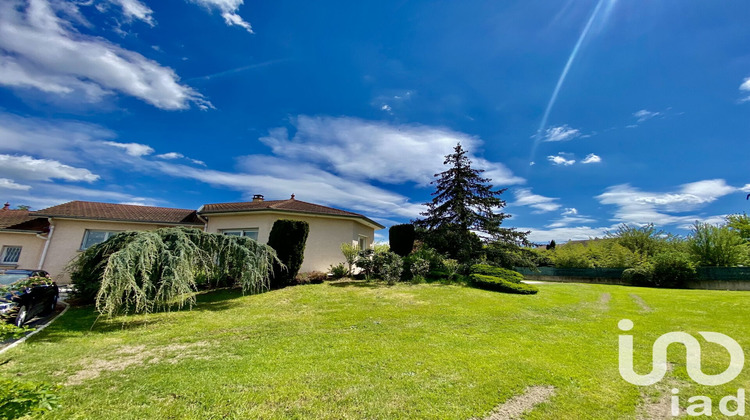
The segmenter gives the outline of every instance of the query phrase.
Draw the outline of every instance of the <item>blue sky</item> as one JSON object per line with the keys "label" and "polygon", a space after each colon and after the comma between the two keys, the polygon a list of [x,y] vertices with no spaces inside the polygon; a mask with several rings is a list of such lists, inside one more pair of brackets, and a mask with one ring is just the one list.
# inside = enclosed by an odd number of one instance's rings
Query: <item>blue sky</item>
{"label": "blue sky", "polygon": [[3,200],[39,208],[75,199],[192,208],[211,202],[241,201],[262,193],[269,199],[285,199],[294,193],[298,199],[364,213],[387,226],[416,217],[432,191],[429,181],[442,167],[443,158],[459,140],[497,187],[506,187],[508,226],[530,229],[534,241],[579,239],[599,235],[621,223],[654,223],[665,230],[685,234],[693,220],[720,222],[726,214],[748,211],[750,112],[750,2],[740,1],[713,2],[682,0],[652,2],[598,1],[334,1],[330,2],[207,0],[178,1],[106,0],[83,2],[7,0],[0,3],[0,193]]}

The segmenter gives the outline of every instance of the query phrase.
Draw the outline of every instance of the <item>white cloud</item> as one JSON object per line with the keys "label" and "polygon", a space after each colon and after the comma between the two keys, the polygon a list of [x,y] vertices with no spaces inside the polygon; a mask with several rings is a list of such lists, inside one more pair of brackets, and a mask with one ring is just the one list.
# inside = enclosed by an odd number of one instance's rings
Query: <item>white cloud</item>
{"label": "white cloud", "polygon": [[99,179],[99,176],[94,174],[88,170],[83,168],[77,168],[60,163],[59,161],[46,159],[36,159],[27,155],[17,156],[4,154],[0,154],[0,175],[9,176],[13,178],[28,180],[43,180],[48,181],[54,179],[61,179],[69,181],[78,181],[93,182]]}
{"label": "white cloud", "polygon": [[167,153],[155,155],[156,158],[164,159],[169,160],[184,158],[184,155],[180,153],[174,152],[171,152]]}
{"label": "white cloud", "polygon": [[591,153],[590,155],[589,153],[581,163],[585,164],[596,163],[600,163],[601,161],[601,157],[595,154]]}
{"label": "white cloud", "polygon": [[[105,95],[118,92],[133,96],[162,109],[172,110],[189,108],[191,102],[204,109],[211,107],[210,103],[190,87],[180,84],[178,77],[173,70],[132,51],[124,49],[100,37],[87,36],[75,29],[77,9],[74,3],[52,3],[46,0],[32,0],[27,6],[16,0],[0,2],[0,84],[16,88],[31,88],[77,100],[81,97],[88,101],[98,101]],[[135,2],[123,2],[134,6]],[[134,13],[136,9],[127,9]]]}
{"label": "white cloud", "polygon": [[268,197],[285,198],[294,193],[297,199],[322,204],[343,207],[369,215],[392,216],[394,215],[407,218],[415,218],[424,208],[421,204],[411,203],[407,197],[370,185],[365,182],[345,179],[311,165],[268,156],[253,155],[242,158],[239,167],[243,172],[236,173],[190,167],[163,162],[159,163],[160,171],[175,177],[194,179],[211,185],[229,188],[242,192],[249,199],[252,194],[262,193]]}
{"label": "white cloud", "polygon": [[658,193],[641,191],[626,184],[609,187],[604,193],[596,197],[600,203],[617,206],[613,220],[620,222],[638,224],[653,223],[661,225],[692,223],[695,219],[704,219],[702,215],[681,215],[672,213],[683,213],[696,210],[724,196],[742,190],[739,188],[730,186],[722,179],[713,179],[684,184],[675,191],[671,192]]}
{"label": "white cloud", "polygon": [[151,26],[155,26],[155,22],[152,16],[153,12],[149,7],[137,0],[109,0],[111,3],[119,5],[122,9],[122,11],[126,18],[131,19],[137,19],[142,21]]}
{"label": "white cloud", "polygon": [[545,229],[539,228],[530,228],[522,227],[517,229],[521,231],[531,231],[528,237],[531,242],[540,243],[549,243],[552,239],[558,243],[562,243],[571,240],[584,240],[597,237],[604,237],[607,231],[612,230],[612,227],[600,227],[579,226],[575,227],[558,227]]}
{"label": "white cloud", "polygon": [[194,2],[210,9],[215,8],[219,10],[227,25],[234,25],[239,26],[245,29],[250,33],[253,33],[251,25],[242,19],[237,12],[244,2],[244,0],[191,0]]}
{"label": "white cloud", "polygon": [[649,111],[645,109],[643,109],[633,113],[633,116],[637,118],[638,123],[641,123],[646,121],[652,118],[662,115],[662,113],[661,112]]}
{"label": "white cloud", "polygon": [[547,159],[554,164],[557,165],[569,166],[575,164],[576,160],[572,159],[567,159],[561,155],[550,155],[552,156],[547,156]]}
{"label": "white cloud", "polygon": [[547,197],[532,193],[530,188],[519,188],[514,191],[516,201],[512,203],[515,206],[528,206],[535,209],[534,213],[543,213],[557,210],[562,206],[555,202],[558,198]]}
{"label": "white cloud", "polygon": [[154,149],[147,145],[140,144],[136,143],[122,143],[107,141],[102,143],[110,146],[119,148],[125,150],[127,154],[131,156],[138,157],[148,155],[153,153]]}
{"label": "white cloud", "polygon": [[575,208],[565,208],[563,212],[562,213],[563,216],[573,216],[578,214],[578,210]]}
{"label": "white cloud", "polygon": [[[395,184],[410,182],[426,185],[434,179],[433,175],[444,170],[444,156],[450,153],[459,141],[469,153],[481,148],[482,142],[479,138],[445,128],[419,125],[392,125],[387,123],[344,117],[316,117],[300,116],[292,122],[296,131],[291,139],[287,128],[276,128],[260,140],[270,147],[275,155],[294,160],[309,162],[328,167],[334,172],[343,176],[362,180],[366,179]],[[524,183],[523,179],[514,175],[503,164],[470,155],[474,167],[485,170],[484,176],[491,179],[494,186],[503,186]]]}
{"label": "white cloud", "polygon": [[580,130],[572,128],[567,125],[563,125],[561,126],[551,127],[546,130],[542,141],[547,142],[566,141],[571,140],[577,137],[582,136]]}
{"label": "white cloud", "polygon": [[19,184],[10,179],[6,178],[0,178],[0,189],[21,190],[26,191],[31,189],[31,185],[27,185]]}
{"label": "white cloud", "polygon": [[381,110],[385,111],[390,113],[392,110],[391,106],[387,104],[385,104],[381,106]]}
{"label": "white cloud", "polygon": [[[750,77],[744,80],[744,81],[740,86],[740,91],[745,92],[750,92]],[[741,102],[745,102],[750,101],[750,96],[748,96],[741,99]]]}

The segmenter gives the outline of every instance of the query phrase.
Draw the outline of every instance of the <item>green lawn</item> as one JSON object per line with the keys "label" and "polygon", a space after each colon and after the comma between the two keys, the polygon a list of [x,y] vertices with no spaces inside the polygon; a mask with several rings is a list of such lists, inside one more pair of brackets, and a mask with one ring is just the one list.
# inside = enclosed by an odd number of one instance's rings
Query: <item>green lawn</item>
{"label": "green lawn", "polygon": [[[464,419],[485,417],[498,405],[532,385],[553,385],[557,394],[525,416],[531,419],[636,418],[645,400],[656,399],[665,391],[657,385],[645,390],[625,382],[618,374],[618,321],[624,317],[635,321],[636,365],[641,374],[650,367],[651,345],[658,336],[668,331],[720,331],[733,337],[746,349],[750,349],[750,293],[636,288],[598,285],[541,284],[539,294],[531,296],[511,295],[457,286],[401,284],[394,286],[347,281],[296,287],[245,297],[238,292],[222,291],[200,296],[197,307],[183,311],[97,321],[92,308],[75,308],[29,342],[0,356],[0,375],[63,384],[60,394],[63,407],[47,415],[52,418],[98,418],[119,419],[206,418],[393,419],[403,418]],[[732,383],[710,389],[691,384],[684,370],[684,351],[675,346],[669,357],[674,366],[666,381],[680,386],[683,406],[690,395],[714,396],[716,412],[720,397],[750,386],[750,367]],[[704,372],[717,373],[725,369],[729,356],[719,346],[704,344]]]}

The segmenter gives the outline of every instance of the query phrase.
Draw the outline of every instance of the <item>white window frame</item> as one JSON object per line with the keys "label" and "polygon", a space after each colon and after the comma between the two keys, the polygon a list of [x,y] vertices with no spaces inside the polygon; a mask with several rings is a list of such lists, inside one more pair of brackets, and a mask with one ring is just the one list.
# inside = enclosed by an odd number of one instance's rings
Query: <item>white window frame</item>
{"label": "white window frame", "polygon": [[[20,255],[22,251],[22,246],[6,245],[8,246],[3,246],[0,256],[0,264],[7,265],[17,265],[20,259]],[[15,261],[7,261],[8,255],[10,250],[15,250],[15,249],[19,250],[15,253],[16,258]]]}
{"label": "white window frame", "polygon": [[[228,235],[248,237],[257,241],[259,237],[259,228],[232,228],[230,229],[223,229],[218,232],[224,235]],[[254,234],[254,237],[251,235]],[[247,234],[250,233],[250,235]]]}
{"label": "white window frame", "polygon": [[[103,242],[107,240],[114,235],[118,233],[122,232],[122,230],[117,230],[109,231],[111,230],[93,229],[86,229],[79,249],[80,251],[84,251],[90,247],[98,244]],[[94,244],[90,244],[86,246],[90,232],[105,232],[105,237],[103,241]]]}
{"label": "white window frame", "polygon": [[[368,237],[363,235],[358,235],[357,246],[358,246],[360,251],[362,251],[368,249],[367,245],[367,241]],[[364,244],[364,246],[361,245]]]}

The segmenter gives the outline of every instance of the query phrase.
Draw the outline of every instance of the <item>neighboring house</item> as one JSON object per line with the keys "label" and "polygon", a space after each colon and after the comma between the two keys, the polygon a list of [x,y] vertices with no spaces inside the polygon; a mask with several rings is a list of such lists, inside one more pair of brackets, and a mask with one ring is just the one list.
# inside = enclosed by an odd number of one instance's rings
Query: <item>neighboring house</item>
{"label": "neighboring house", "polygon": [[184,226],[200,228],[208,232],[247,236],[263,243],[267,242],[271,227],[277,219],[306,220],[310,226],[302,271],[327,271],[329,266],[344,261],[339,248],[342,242],[353,242],[363,248],[371,247],[375,230],[385,227],[362,215],[297,200],[293,197],[288,200],[264,201],[262,195],[256,195],[252,202],[207,204],[196,210],[78,201],[74,201],[34,212],[4,208],[0,212],[0,268],[30,268],[47,270],[61,285],[71,281],[64,271],[65,266],[80,252],[95,244],[103,242],[115,233],[130,230],[147,230],[170,226]]}

